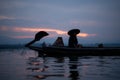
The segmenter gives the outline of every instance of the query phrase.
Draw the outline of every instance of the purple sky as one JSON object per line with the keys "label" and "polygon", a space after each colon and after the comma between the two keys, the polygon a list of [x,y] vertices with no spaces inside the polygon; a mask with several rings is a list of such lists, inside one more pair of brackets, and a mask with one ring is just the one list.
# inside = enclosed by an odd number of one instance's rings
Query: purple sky
{"label": "purple sky", "polygon": [[33,40],[30,38],[33,38],[36,32],[40,31],[38,30],[43,30],[47,31],[50,35],[42,40],[45,41],[49,40],[52,44],[55,40],[58,36],[62,36],[66,43],[69,36],[65,33],[71,29],[76,28],[77,28],[81,30],[81,32],[78,36],[79,43],[120,43],[120,35],[119,37],[120,31],[120,0],[0,0],[0,44],[18,43],[23,44],[21,43],[26,43],[27,40]]}

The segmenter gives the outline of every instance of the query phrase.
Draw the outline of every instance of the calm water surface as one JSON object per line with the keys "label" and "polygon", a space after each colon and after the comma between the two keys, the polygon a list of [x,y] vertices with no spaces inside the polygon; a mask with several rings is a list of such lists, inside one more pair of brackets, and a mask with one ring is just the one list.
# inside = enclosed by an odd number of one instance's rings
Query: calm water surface
{"label": "calm water surface", "polygon": [[90,56],[84,57],[86,56],[78,57],[37,57],[37,52],[27,49],[2,49],[4,50],[0,50],[0,80],[120,80],[120,56],[102,56],[104,57],[96,56]]}

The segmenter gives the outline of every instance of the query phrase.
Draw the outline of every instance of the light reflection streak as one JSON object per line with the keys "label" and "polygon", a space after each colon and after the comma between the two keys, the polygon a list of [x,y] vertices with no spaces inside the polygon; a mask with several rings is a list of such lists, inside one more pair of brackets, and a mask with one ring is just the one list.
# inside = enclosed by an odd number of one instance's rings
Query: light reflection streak
{"label": "light reflection streak", "polygon": [[[58,34],[59,35],[67,35],[67,31],[66,31],[55,29],[41,28],[20,28],[16,27],[15,29],[14,27],[14,31],[19,32],[36,32],[41,31],[54,32]],[[81,33],[76,36],[81,37],[85,37],[92,36],[96,36],[96,34],[91,34],[85,33]],[[55,33],[54,36],[56,35]]]}
{"label": "light reflection streak", "polygon": [[[40,31],[45,31],[49,33],[50,33],[49,37],[54,37],[60,35],[64,36],[68,36],[67,33],[67,31],[57,29],[45,28],[36,28],[22,27],[16,27],[10,28],[5,26],[1,26],[3,27],[0,27],[0,31],[7,31],[20,32],[20,33],[25,32],[25,34],[32,33],[36,33]],[[97,36],[96,35],[96,34],[82,33],[80,33],[76,36],[81,37]],[[19,36],[15,35],[16,36],[12,36],[12,38],[32,38],[35,36],[33,35],[25,36],[23,35]]]}
{"label": "light reflection streak", "polygon": [[66,34],[68,32],[56,29],[52,29],[42,28],[19,28],[17,27],[13,29],[15,30],[13,31],[22,32],[20,31],[27,32],[25,31],[30,32],[35,32],[42,31],[55,32],[58,34]]}

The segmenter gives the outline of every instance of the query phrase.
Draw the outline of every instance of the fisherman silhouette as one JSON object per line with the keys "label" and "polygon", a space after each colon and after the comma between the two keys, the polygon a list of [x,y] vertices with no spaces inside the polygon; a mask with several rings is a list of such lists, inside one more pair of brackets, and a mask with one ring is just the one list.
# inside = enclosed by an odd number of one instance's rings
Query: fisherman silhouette
{"label": "fisherman silhouette", "polygon": [[79,32],[80,34],[80,30],[78,29],[73,29],[69,31],[68,32],[69,37],[70,35],[69,39],[68,46],[72,48],[76,48],[78,46],[78,42],[77,37],[76,37]]}
{"label": "fisherman silhouette", "polygon": [[44,37],[45,36],[50,35],[48,33],[44,31],[39,31],[41,32],[36,33],[34,40],[33,40],[25,45],[26,47],[30,47],[29,46],[37,41],[38,41]]}

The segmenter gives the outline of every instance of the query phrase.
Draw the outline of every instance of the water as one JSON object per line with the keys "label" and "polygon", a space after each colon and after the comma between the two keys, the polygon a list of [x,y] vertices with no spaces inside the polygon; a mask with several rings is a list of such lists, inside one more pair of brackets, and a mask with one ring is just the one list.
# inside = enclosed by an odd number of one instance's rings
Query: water
{"label": "water", "polygon": [[37,57],[37,52],[27,49],[2,49],[4,50],[0,50],[0,80],[119,80],[120,78],[119,73],[120,75],[120,56],[104,56],[102,57],[98,56],[94,56],[70,57]]}

